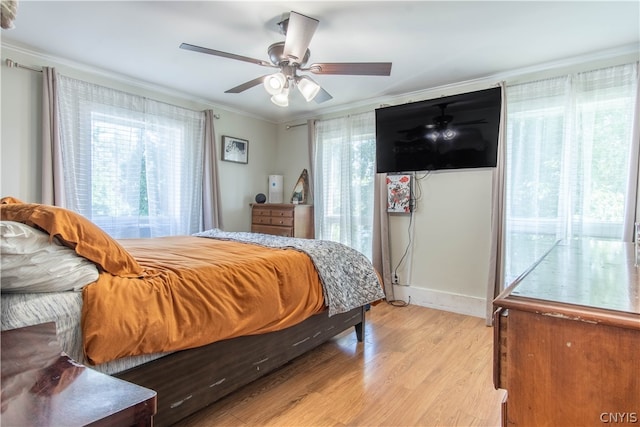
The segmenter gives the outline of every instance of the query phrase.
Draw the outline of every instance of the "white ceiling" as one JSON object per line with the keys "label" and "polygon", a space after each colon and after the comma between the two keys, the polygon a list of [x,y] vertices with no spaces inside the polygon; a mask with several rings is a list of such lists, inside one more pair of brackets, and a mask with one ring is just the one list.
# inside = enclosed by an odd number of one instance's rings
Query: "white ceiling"
{"label": "white ceiling", "polygon": [[[378,99],[479,78],[600,51],[637,45],[640,41],[640,1],[532,1],[409,1],[353,1],[261,1],[255,2],[227,1],[40,1],[20,0],[15,28],[2,31],[2,43],[88,65],[175,90],[217,105],[248,112],[275,122],[282,122],[369,99]],[[319,26],[310,44],[310,62],[393,62],[391,77],[321,75],[312,77],[334,97],[324,104],[306,103],[300,94],[294,92],[288,108],[276,107],[260,85],[239,94],[224,94],[225,90],[275,70],[249,63],[178,49],[183,42],[268,61],[267,46],[284,39],[276,24],[291,10],[320,20]]]}

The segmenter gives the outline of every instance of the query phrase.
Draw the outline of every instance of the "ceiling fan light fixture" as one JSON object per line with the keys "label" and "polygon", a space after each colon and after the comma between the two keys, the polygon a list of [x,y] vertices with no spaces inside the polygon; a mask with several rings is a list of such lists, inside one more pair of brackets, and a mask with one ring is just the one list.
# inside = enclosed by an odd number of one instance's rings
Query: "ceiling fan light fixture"
{"label": "ceiling fan light fixture", "polygon": [[299,78],[297,82],[297,86],[299,90],[308,103],[313,100],[320,90],[320,86],[314,81],[310,78],[305,76]]}
{"label": "ceiling fan light fixture", "polygon": [[[288,106],[288,95],[290,87],[297,86],[300,92],[309,103],[312,99],[319,104],[334,98],[313,80],[305,76],[298,77],[297,72],[309,72],[314,74],[337,75],[390,76],[392,63],[374,62],[331,62],[315,63],[306,68],[310,55],[309,46],[320,20],[292,11],[285,14],[278,25],[286,40],[273,43],[267,49],[270,62],[245,56],[194,45],[187,43],[182,43],[179,48],[192,51],[259,65],[260,66],[279,69],[275,74],[262,75],[225,91],[225,93],[241,93],[262,83],[276,105]],[[286,87],[288,93],[282,94]]]}
{"label": "ceiling fan light fixture", "polygon": [[287,81],[286,77],[283,73],[279,72],[268,76],[264,79],[264,86],[267,92],[272,95],[277,95],[281,93],[284,89],[286,85]]}
{"label": "ceiling fan light fixture", "polygon": [[451,140],[455,138],[457,134],[457,132],[453,130],[449,129],[447,129],[442,132],[442,135],[445,140]]}
{"label": "ceiling fan light fixture", "polygon": [[289,89],[288,87],[284,87],[280,93],[276,94],[275,94],[271,97],[271,101],[276,105],[282,107],[287,107],[289,104],[288,97],[289,93]]}

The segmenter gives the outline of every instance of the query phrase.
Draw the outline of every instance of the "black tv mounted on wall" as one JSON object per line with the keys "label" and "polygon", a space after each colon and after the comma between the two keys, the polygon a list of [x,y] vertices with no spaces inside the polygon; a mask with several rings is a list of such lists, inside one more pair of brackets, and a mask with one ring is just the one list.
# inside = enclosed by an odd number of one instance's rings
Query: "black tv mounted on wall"
{"label": "black tv mounted on wall", "polygon": [[376,164],[378,173],[391,173],[448,169],[477,168],[496,167],[498,138],[502,97],[500,87],[376,109]]}

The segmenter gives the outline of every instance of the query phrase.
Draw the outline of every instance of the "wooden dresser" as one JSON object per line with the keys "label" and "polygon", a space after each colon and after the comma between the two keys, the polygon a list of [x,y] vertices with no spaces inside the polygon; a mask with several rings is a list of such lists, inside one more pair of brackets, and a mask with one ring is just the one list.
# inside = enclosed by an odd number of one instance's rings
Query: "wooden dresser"
{"label": "wooden dresser", "polygon": [[620,242],[593,240],[578,240],[555,246],[531,269],[494,301],[494,385],[507,390],[503,410],[503,426],[591,426],[611,424],[633,426],[640,426],[640,282],[634,245]]}
{"label": "wooden dresser", "polygon": [[252,204],[252,217],[251,232],[270,234],[288,237],[310,238],[314,238],[314,213],[312,205],[294,204]]}

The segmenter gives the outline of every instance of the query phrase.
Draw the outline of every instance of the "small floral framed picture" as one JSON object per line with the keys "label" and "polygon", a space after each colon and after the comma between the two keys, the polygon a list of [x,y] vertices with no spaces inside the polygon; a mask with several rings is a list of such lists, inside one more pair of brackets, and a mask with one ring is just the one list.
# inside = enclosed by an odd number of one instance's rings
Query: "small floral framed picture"
{"label": "small floral framed picture", "polygon": [[227,161],[246,164],[248,163],[248,141],[243,139],[237,138],[230,136],[222,136],[222,160]]}
{"label": "small floral framed picture", "polygon": [[411,213],[411,175],[405,174],[389,174],[386,179],[387,187],[387,212],[392,213]]}

